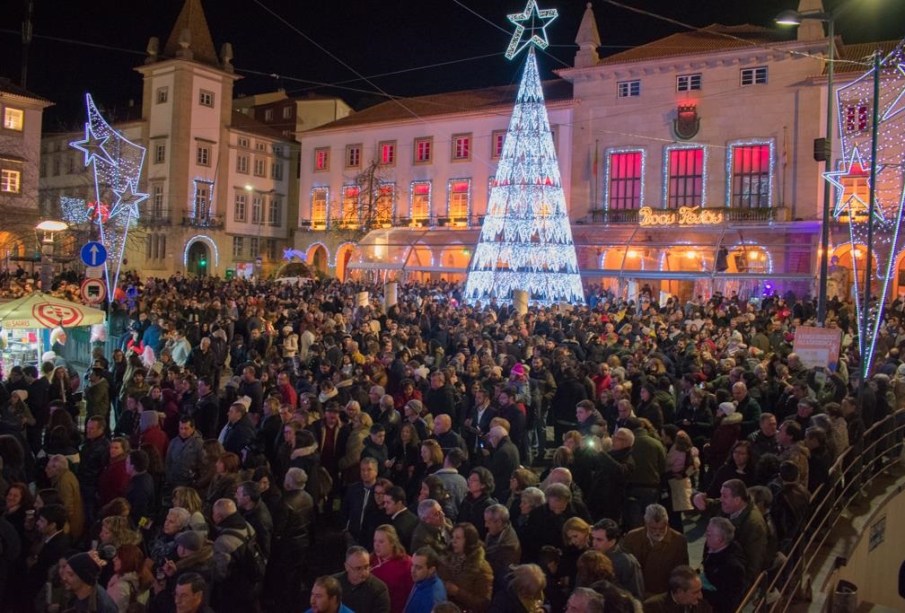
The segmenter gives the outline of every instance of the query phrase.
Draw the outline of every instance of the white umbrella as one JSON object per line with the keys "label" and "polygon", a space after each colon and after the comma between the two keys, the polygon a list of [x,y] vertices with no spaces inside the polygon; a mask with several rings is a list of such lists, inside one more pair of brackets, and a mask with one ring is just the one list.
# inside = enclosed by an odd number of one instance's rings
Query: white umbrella
{"label": "white umbrella", "polygon": [[54,297],[40,292],[36,292],[28,296],[0,305],[0,327],[6,329],[67,328],[105,323],[106,313],[101,310]]}

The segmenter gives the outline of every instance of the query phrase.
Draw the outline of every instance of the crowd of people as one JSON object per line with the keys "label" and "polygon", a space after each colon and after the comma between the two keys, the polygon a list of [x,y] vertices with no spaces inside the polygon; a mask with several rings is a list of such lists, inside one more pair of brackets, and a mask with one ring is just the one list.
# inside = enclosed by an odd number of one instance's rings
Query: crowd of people
{"label": "crowd of people", "polygon": [[[905,404],[905,366],[898,357],[902,336],[894,303],[878,344],[877,372],[856,399],[851,374],[858,366],[849,306],[832,302],[828,325],[841,329],[842,351],[836,370],[805,367],[793,350],[794,330],[814,317],[812,302],[774,296],[746,303],[734,296],[658,304],[644,291],[636,303],[590,287],[588,306],[541,306],[520,314],[510,305],[467,306],[459,301],[461,286],[444,282],[401,286],[397,303],[384,308],[380,286],[330,280],[298,285],[204,278],[140,279],[127,275],[111,318],[109,356],[99,342],[86,373],[64,359],[65,332],[56,334],[57,348],[37,363],[6,368],[0,388],[0,491],[5,501],[0,526],[0,609],[12,611],[278,611],[427,613],[431,611],[734,611],[757,576],[778,566],[800,530],[836,456],[863,443],[863,431]],[[706,523],[704,558],[692,568],[685,530],[694,522]]]}

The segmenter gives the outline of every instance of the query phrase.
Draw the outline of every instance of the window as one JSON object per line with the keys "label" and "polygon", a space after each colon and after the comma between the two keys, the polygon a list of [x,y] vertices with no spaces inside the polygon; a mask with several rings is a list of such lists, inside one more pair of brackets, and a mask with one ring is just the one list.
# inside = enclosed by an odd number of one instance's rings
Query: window
{"label": "window", "polygon": [[18,131],[22,131],[24,127],[24,110],[8,107],[7,107],[4,109],[3,124],[4,129]]}
{"label": "window", "polygon": [[256,151],[266,152],[267,148],[266,143],[264,142],[256,142],[255,147]]}
{"label": "window", "polygon": [[69,156],[67,159],[67,173],[71,175],[76,172],[76,156]]}
{"label": "window", "polygon": [[771,148],[769,144],[759,144],[755,145],[733,146],[731,150],[732,161],[731,170],[731,195],[730,207],[752,208],[765,207],[770,206],[770,185],[771,181],[770,172]]}
{"label": "window", "polygon": [[840,176],[839,180],[842,186],[842,196],[843,200],[839,206],[840,212],[837,221],[846,223],[850,221],[856,223],[863,223],[867,221],[868,205],[870,201],[870,171],[859,163],[855,162],[851,166],[847,175]]}
{"label": "window", "polygon": [[157,88],[156,93],[156,104],[162,104],[168,102],[168,87],[164,87]]}
{"label": "window", "polygon": [[292,110],[293,110],[291,106],[287,106],[282,109],[282,117],[285,119],[290,119],[292,116]]}
{"label": "window", "polygon": [[459,134],[452,137],[452,159],[458,161],[470,160],[471,155],[471,134]]}
{"label": "window", "polygon": [[164,163],[166,160],[166,143],[160,143],[155,146],[154,164]]}
{"label": "window", "polygon": [[449,188],[448,215],[451,223],[466,222],[469,214],[469,210],[471,179],[454,179],[449,182]]}
{"label": "window", "polygon": [[428,137],[423,137],[421,138],[416,138],[414,142],[414,157],[415,155],[414,163],[419,164],[430,163],[432,159],[432,138]]}
{"label": "window", "polygon": [[243,257],[244,257],[245,243],[244,237],[240,236],[233,236],[233,257],[237,259]]}
{"label": "window", "polygon": [[60,174],[61,163],[59,157],[55,156],[52,161],[52,171],[53,176],[59,176]]}
{"label": "window", "polygon": [[327,222],[327,212],[328,192],[328,188],[316,188],[312,190],[311,211],[311,222],[313,227],[325,227]]}
{"label": "window", "polygon": [[740,72],[740,78],[741,86],[747,86],[767,83],[767,66],[762,66],[760,67],[742,69]]}
{"label": "window", "polygon": [[252,198],[251,223],[256,224],[261,224],[263,219],[262,200],[262,196],[259,194],[255,194]]}
{"label": "window", "polygon": [[244,174],[248,174],[248,155],[239,155],[237,158],[237,167],[236,169],[238,173]]}
{"label": "window", "polygon": [[373,218],[377,225],[387,226],[391,224],[394,212],[395,194],[395,183],[384,183],[379,186],[375,214]]}
{"label": "window", "polygon": [[617,94],[619,98],[634,97],[640,96],[640,87],[641,83],[640,80],[634,80],[630,81],[622,81],[617,83]]}
{"label": "window", "polygon": [[867,130],[869,125],[869,111],[867,105],[847,105],[845,108],[845,130],[847,133],[856,132],[861,132]]}
{"label": "window", "polygon": [[200,90],[199,95],[199,104],[203,106],[210,107],[212,108],[214,105],[214,92],[207,90]]}
{"label": "window", "polygon": [[268,210],[268,224],[272,226],[277,226],[281,225],[281,199],[278,197],[272,197],[269,203]]}
{"label": "window", "polygon": [[412,182],[411,205],[410,214],[412,221],[423,221],[428,219],[430,215],[431,183],[427,181]]}
{"label": "window", "polygon": [[249,257],[257,258],[260,254],[259,243],[259,238],[255,237],[249,237]]}
{"label": "window", "polygon": [[314,149],[314,171],[325,171],[329,170],[329,147],[322,147]]}
{"label": "window", "polygon": [[210,166],[210,147],[205,145],[206,146],[199,146],[197,149],[196,160],[198,165],[205,166]]}
{"label": "window", "polygon": [[631,151],[629,152],[610,152],[607,159],[606,194],[608,210],[623,210],[630,209],[635,210],[641,208],[642,192],[642,171],[643,151]]}
{"label": "window", "polygon": [[151,185],[151,219],[161,219],[166,216],[164,208],[164,185],[158,183]]}
{"label": "window", "polygon": [[502,155],[506,132],[505,130],[497,130],[492,132],[491,139],[491,155],[492,159],[499,159]]}
{"label": "window", "polygon": [[6,193],[17,194],[21,192],[21,170],[3,169],[0,172],[0,192]]}
{"label": "window", "polygon": [[361,145],[359,144],[346,146],[345,164],[347,168],[356,168],[360,166],[361,162]]}
{"label": "window", "polygon": [[266,244],[266,252],[267,258],[274,262],[277,258],[277,241],[274,239],[267,239]]}
{"label": "window", "polygon": [[199,183],[196,181],[195,186],[194,209],[194,217],[197,219],[203,219],[208,217],[210,204],[209,199],[210,191],[209,184],[203,183]]}
{"label": "window", "polygon": [[277,145],[273,145],[272,148],[272,153],[276,156],[282,156],[283,152],[282,146]]}
{"label": "window", "polygon": [[280,162],[273,162],[271,165],[271,178],[280,182],[283,178],[283,164]]}
{"label": "window", "polygon": [[249,148],[249,139],[246,137],[239,137],[237,143],[238,141],[238,147],[243,148]]}
{"label": "window", "polygon": [[264,114],[265,120],[266,121],[272,121],[273,119],[273,109],[266,109]]}
{"label": "window", "polygon": [[383,141],[378,144],[379,164],[387,166],[394,166],[396,162],[396,141]]}
{"label": "window", "polygon": [[677,81],[676,88],[678,92],[696,91],[701,89],[702,77],[701,73],[694,73],[696,74],[682,75],[677,76]]}
{"label": "window", "polygon": [[46,177],[47,173],[47,162],[46,157],[42,157],[40,161],[39,168],[39,177],[42,178]]}
{"label": "window", "polygon": [[703,182],[704,148],[681,148],[668,150],[667,207],[673,209],[684,206],[690,207],[703,205]]}
{"label": "window", "polygon": [[245,222],[247,217],[247,195],[241,192],[237,192],[235,197],[234,216],[235,222]]}
{"label": "window", "polygon": [[359,220],[358,214],[359,208],[360,188],[355,185],[348,185],[343,187],[341,218],[343,224],[350,225],[357,224]]}
{"label": "window", "polygon": [[260,177],[266,176],[266,161],[262,159],[255,159],[254,164],[254,175]]}

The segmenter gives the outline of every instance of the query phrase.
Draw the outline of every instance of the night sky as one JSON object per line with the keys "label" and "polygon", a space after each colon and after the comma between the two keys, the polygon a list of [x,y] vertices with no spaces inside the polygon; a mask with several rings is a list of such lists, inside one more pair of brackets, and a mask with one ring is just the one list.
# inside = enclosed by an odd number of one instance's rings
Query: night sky
{"label": "night sky", "polygon": [[[217,51],[224,42],[233,43],[235,71],[243,77],[236,85],[236,94],[252,94],[283,87],[291,96],[312,93],[341,96],[357,109],[382,100],[387,94],[407,96],[517,82],[522,62],[508,62],[502,57],[513,28],[505,15],[523,10],[525,0],[202,0]],[[140,101],[141,78],[132,68],[142,63],[148,38],[157,35],[163,47],[184,0],[34,0],[34,37],[29,57],[28,89],[57,103],[45,115],[45,132],[73,127],[81,120],[83,95],[87,90],[113,116],[126,112],[130,100]],[[626,5],[642,8],[651,15],[635,13],[605,0],[593,0],[604,56],[684,29],[668,19],[699,27],[715,23],[772,25],[772,19],[782,9],[797,8],[797,0],[623,0]],[[905,3],[901,0],[824,0],[828,9],[845,11],[837,19],[837,31],[847,43],[895,39],[905,36]],[[539,59],[546,76],[554,69],[571,65],[576,48],[574,40],[587,0],[539,0],[540,8],[558,8],[561,17],[548,29],[551,46]],[[21,57],[20,28],[26,0],[6,0],[0,27],[0,75],[19,82]]]}

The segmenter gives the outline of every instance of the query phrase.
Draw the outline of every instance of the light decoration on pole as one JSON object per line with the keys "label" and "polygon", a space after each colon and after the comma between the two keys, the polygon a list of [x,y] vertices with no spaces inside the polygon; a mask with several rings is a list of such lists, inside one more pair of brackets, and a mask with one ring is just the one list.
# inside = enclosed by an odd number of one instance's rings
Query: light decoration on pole
{"label": "light decoration on pole", "polygon": [[[905,242],[900,231],[905,211],[905,84],[905,50],[901,41],[894,50],[880,62],[877,69],[871,68],[858,78],[836,90],[838,130],[841,143],[841,158],[836,171],[823,173],[830,189],[835,188],[836,201],[833,214],[837,222],[843,222],[847,227],[852,260],[862,373],[869,373],[881,324],[881,315],[888,300],[889,290],[896,271],[896,263],[905,249]],[[876,274],[864,281],[869,285],[876,278],[880,284],[876,305],[864,304],[859,285],[858,259],[854,254],[863,247],[867,247],[872,261],[877,263]],[[870,214],[870,204],[851,191],[851,182],[846,183],[845,178],[865,178],[865,170],[873,163],[876,167],[873,215]],[[873,105],[875,69],[879,76],[878,121],[864,120],[864,116]],[[872,140],[876,136],[876,160],[871,156]]]}
{"label": "light decoration on pole", "polygon": [[[98,234],[109,255],[105,265],[109,300],[113,299],[119,276],[129,229],[138,221],[140,204],[148,199],[148,194],[139,192],[138,188],[146,152],[145,148],[130,141],[106,122],[95,105],[90,94],[86,94],[87,120],[84,139],[71,142],[70,146],[84,153],[84,165],[92,167],[95,197],[93,202],[88,204],[88,220],[98,226]],[[112,207],[105,202],[113,202]],[[105,200],[104,196],[112,196]]]}
{"label": "light decoration on pole", "polygon": [[527,291],[530,300],[544,304],[557,302],[584,303],[584,297],[560,174],[533,46],[543,49],[548,46],[545,28],[558,16],[555,9],[539,10],[535,0],[528,0],[525,11],[507,16],[517,27],[505,55],[510,60],[524,49],[529,48],[516,101],[491,190],[487,213],[484,218],[479,240],[470,263],[464,297],[468,303],[512,302],[514,290]]}

